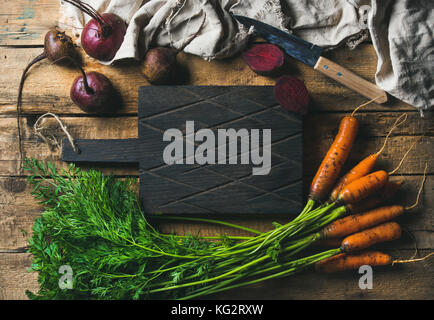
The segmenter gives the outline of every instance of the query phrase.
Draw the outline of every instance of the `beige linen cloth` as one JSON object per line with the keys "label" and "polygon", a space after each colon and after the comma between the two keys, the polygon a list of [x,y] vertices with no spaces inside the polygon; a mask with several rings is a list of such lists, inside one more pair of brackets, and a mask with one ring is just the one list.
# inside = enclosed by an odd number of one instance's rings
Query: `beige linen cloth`
{"label": "beige linen cloth", "polygon": [[[231,13],[251,17],[292,33],[310,42],[328,49],[343,45],[353,48],[370,36],[378,57],[377,68],[375,76],[377,85],[392,95],[416,107],[422,113],[434,106],[434,83],[433,79],[434,65],[434,0],[428,0],[184,0],[86,0],[99,11],[116,13],[128,23],[128,29],[123,43],[113,60],[104,64],[109,64],[122,59],[141,59],[148,49],[153,46],[171,46],[177,48],[183,46],[185,39],[194,34],[202,27],[200,34],[185,47],[184,51],[201,57],[208,60],[230,57],[243,49],[253,31],[245,28],[231,17]],[[75,26],[77,35],[90,18],[74,7],[61,1],[60,26]]]}

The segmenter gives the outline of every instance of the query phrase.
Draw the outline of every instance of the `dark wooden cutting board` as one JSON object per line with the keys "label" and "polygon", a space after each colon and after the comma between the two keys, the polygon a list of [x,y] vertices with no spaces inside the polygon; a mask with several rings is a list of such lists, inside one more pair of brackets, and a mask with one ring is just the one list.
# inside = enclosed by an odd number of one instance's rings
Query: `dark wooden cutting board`
{"label": "dark wooden cutting board", "polygon": [[[70,162],[125,163],[138,163],[140,176],[140,196],[144,211],[149,214],[166,214],[251,215],[295,214],[301,210],[302,204],[302,121],[301,117],[281,108],[274,98],[273,87],[269,86],[148,86],[139,88],[138,125],[138,139],[100,140],[77,140],[76,144],[82,153],[75,154],[67,140],[63,141],[62,160]],[[194,121],[195,131],[206,128],[211,129],[217,138],[217,129],[247,129],[251,138],[251,129],[271,129],[271,169],[267,175],[252,175],[253,163],[241,164],[240,144],[238,144],[237,164],[185,164],[185,146],[183,164],[166,164],[163,159],[163,151],[171,141],[163,141],[163,133],[170,129],[179,129],[185,137],[186,121]],[[259,152],[265,157],[263,147]],[[202,142],[195,142],[196,146]]]}

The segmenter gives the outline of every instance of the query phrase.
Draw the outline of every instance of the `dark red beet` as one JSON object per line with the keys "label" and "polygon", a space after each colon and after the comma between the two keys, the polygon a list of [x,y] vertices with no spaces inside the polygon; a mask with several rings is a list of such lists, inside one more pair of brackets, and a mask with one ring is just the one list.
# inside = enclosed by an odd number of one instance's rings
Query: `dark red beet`
{"label": "dark red beet", "polygon": [[99,22],[94,19],[91,19],[84,28],[81,35],[81,44],[86,53],[93,58],[104,61],[109,61],[113,59],[116,53],[122,44],[127,27],[126,23],[117,15],[110,13],[105,13],[101,15],[107,25],[102,27]]}
{"label": "dark red beet", "polygon": [[258,44],[254,45],[249,49],[241,54],[244,60],[253,71],[261,75],[273,75],[279,72],[284,64],[285,58],[284,54],[279,47],[275,45],[266,43],[267,44]]}
{"label": "dark red beet", "polygon": [[[109,79],[100,73],[92,71],[85,74],[86,79],[83,79],[83,75],[77,77],[74,81],[70,91],[70,96],[74,103],[87,113],[103,113],[113,111],[116,101],[115,91]],[[88,88],[86,85],[86,80],[87,80]]]}
{"label": "dark red beet", "polygon": [[[52,62],[55,63],[65,60],[72,61],[76,64],[78,63],[79,57],[71,38],[64,33],[52,27],[46,34],[44,40],[44,51],[36,57],[27,65],[22,74],[18,90],[17,109],[17,121],[18,139],[20,154],[20,160],[23,160],[23,148],[22,144],[20,118],[22,102],[22,94],[27,73],[34,64],[47,58]],[[22,161],[20,161],[20,171],[22,168]]]}
{"label": "dark red beet", "polygon": [[63,32],[53,28],[48,31],[45,36],[44,41],[44,51],[29,63],[24,70],[20,82],[17,103],[17,108],[21,107],[22,93],[25,79],[27,73],[32,66],[36,63],[46,58],[50,60],[51,62],[56,63],[62,60],[72,61],[78,64],[79,56],[73,44],[72,39]]}
{"label": "dark red beet", "polygon": [[124,39],[127,28],[127,24],[117,15],[113,13],[105,13],[101,14],[90,5],[80,0],[63,0],[66,2],[76,7],[88,15],[92,18],[86,25],[83,30],[81,36],[81,43],[84,50],[88,55],[99,60],[105,61],[109,61],[114,58]]}
{"label": "dark red beet", "polygon": [[290,111],[305,115],[308,111],[309,100],[310,101],[308,92],[304,82],[295,77],[286,75],[279,78],[276,82],[274,89],[275,98],[279,103],[282,107]]}

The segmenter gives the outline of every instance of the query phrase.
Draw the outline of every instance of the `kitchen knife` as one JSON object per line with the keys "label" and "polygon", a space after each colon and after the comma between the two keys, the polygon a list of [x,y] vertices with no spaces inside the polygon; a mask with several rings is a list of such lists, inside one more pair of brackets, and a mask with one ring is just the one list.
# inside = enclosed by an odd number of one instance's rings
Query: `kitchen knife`
{"label": "kitchen knife", "polygon": [[267,24],[247,17],[234,15],[237,20],[248,28],[254,27],[255,33],[267,41],[280,47],[289,55],[318,71],[342,84],[364,96],[371,100],[374,99],[378,103],[385,103],[387,100],[387,93],[376,85],[358,76],[350,71],[322,56],[322,48],[297,37]]}

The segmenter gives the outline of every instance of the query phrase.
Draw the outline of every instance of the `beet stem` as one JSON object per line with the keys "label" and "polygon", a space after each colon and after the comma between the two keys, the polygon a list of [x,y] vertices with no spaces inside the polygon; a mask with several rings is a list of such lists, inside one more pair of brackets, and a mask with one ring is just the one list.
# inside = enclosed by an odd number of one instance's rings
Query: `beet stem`
{"label": "beet stem", "polygon": [[88,4],[83,2],[79,0],[64,0],[65,2],[70,4],[76,7],[80,10],[88,15],[99,23],[101,27],[101,34],[103,37],[107,37],[111,34],[112,28],[98,11]]}
{"label": "beet stem", "polygon": [[86,74],[84,70],[77,61],[72,58],[68,56],[65,56],[59,59],[60,60],[65,58],[68,59],[79,69],[82,74],[83,79],[83,83],[86,91],[88,94],[94,94],[94,90],[89,86]]}
{"label": "beet stem", "polygon": [[22,173],[22,169],[23,155],[24,154],[22,142],[21,127],[20,120],[22,101],[22,93],[26,76],[27,73],[32,66],[36,63],[46,58],[47,58],[45,51],[35,58],[27,65],[22,74],[21,80],[20,80],[18,96],[17,101],[17,121],[18,141],[19,145],[20,161],[20,165],[19,169],[20,173]]}
{"label": "beet stem", "polygon": [[89,86],[86,74],[84,70],[81,66],[78,66],[78,67],[80,70],[82,74],[83,78],[83,82],[85,89],[88,94],[93,94],[95,93],[93,89]]}

